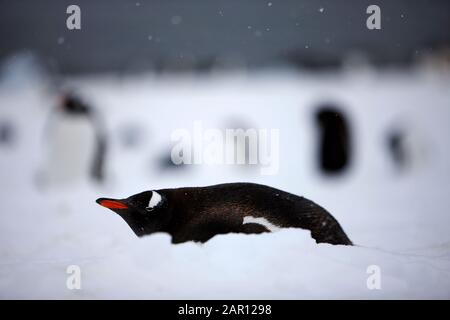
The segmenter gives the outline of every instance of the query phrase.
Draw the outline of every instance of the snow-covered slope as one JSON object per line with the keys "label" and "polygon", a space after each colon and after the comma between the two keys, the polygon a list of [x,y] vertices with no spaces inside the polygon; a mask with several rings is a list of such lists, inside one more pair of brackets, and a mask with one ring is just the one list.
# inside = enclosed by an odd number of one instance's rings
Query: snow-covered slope
{"label": "snow-covered slope", "polygon": [[[57,188],[41,188],[41,173],[45,158],[44,137],[47,115],[55,100],[41,84],[13,88],[3,85],[0,89],[0,118],[9,120],[16,128],[16,144],[0,147],[0,298],[7,298],[269,298],[450,298],[450,153],[447,139],[450,135],[450,94],[447,75],[432,76],[419,72],[333,74],[317,76],[279,72],[263,72],[252,74],[214,74],[206,76],[138,76],[121,79],[113,77],[87,77],[67,80],[67,84],[77,88],[101,113],[111,141],[107,161],[108,180],[104,186],[93,185],[88,182]],[[158,234],[138,239],[121,219],[94,202],[100,196],[123,197],[145,190],[170,187],[207,185],[234,181],[249,181],[265,184],[308,197],[326,208],[334,215],[357,246],[350,247],[315,244],[307,231],[290,229],[271,234],[253,235],[220,235],[203,245],[192,243],[172,245],[167,234]],[[280,130],[279,172],[275,175],[261,175],[259,170],[247,167],[194,165],[172,170],[159,166],[160,160],[170,152],[170,134],[176,129],[183,128],[192,131],[194,121],[200,121],[205,128],[226,128],[237,119],[250,127]],[[332,179],[320,175],[314,166],[316,137],[312,114],[317,102],[336,101],[349,115],[355,140],[355,155],[352,168],[345,176]],[[386,134],[394,126],[401,126],[413,133],[416,148],[422,151],[414,166],[401,173],[391,163],[385,144]],[[66,286],[68,265],[80,265],[82,290],[69,290]],[[369,276],[367,270],[373,264],[381,270],[381,290],[369,290],[366,283]],[[122,142],[124,132],[138,137],[131,148]]]}

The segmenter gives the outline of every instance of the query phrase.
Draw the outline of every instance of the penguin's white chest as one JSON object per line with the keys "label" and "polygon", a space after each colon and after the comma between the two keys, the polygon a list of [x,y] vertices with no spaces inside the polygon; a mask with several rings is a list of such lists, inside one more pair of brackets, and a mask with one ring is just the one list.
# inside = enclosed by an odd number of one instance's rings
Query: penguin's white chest
{"label": "penguin's white chest", "polygon": [[54,119],[49,130],[48,143],[48,154],[46,168],[48,179],[51,184],[65,184],[88,179],[94,158],[96,143],[96,139],[95,130],[88,118],[80,116],[66,116],[62,115]]}

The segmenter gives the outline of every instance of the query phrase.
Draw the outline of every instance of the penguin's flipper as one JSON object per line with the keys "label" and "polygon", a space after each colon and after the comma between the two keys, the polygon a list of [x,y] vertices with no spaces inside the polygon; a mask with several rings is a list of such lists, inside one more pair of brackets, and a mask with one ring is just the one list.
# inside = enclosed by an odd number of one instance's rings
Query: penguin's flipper
{"label": "penguin's flipper", "polygon": [[271,232],[265,226],[255,223],[245,223],[240,227],[240,231],[239,232],[247,234],[257,234],[267,232]]}
{"label": "penguin's flipper", "polygon": [[105,159],[107,145],[106,142],[106,138],[103,136],[98,135],[97,138],[97,144],[91,169],[91,175],[93,179],[101,183],[104,179],[104,175]]}

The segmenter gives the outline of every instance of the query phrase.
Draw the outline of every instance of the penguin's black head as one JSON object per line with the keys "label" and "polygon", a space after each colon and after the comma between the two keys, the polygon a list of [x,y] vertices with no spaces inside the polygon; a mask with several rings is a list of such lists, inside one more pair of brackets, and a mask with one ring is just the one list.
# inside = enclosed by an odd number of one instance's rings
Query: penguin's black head
{"label": "penguin's black head", "polygon": [[163,194],[162,192],[154,191],[147,191],[131,196],[125,199],[120,199],[100,198],[96,200],[97,203],[112,210],[122,217],[135,233],[139,237],[164,230],[171,218],[168,208],[167,198]]}
{"label": "penguin's black head", "polygon": [[61,99],[60,107],[62,111],[68,114],[73,115],[89,115],[91,111],[88,105],[83,102],[79,97],[73,94],[69,93],[65,94],[63,94],[60,99]]}
{"label": "penguin's black head", "polygon": [[345,121],[345,114],[340,110],[332,105],[324,104],[318,108],[318,110],[315,115],[317,123],[321,126],[326,127],[331,126],[329,125],[336,126],[342,125]]}

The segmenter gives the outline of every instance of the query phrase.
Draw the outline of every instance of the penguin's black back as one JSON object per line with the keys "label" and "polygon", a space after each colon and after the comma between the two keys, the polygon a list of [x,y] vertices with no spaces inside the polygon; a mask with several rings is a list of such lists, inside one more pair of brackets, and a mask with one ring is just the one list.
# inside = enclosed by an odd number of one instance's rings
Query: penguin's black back
{"label": "penguin's black back", "polygon": [[308,199],[267,186],[250,183],[229,183],[205,187],[156,190],[168,198],[172,215],[171,223],[167,231],[172,234],[174,242],[183,242],[189,240],[205,241],[216,234],[232,232],[257,233],[269,231],[263,226],[254,224],[244,224],[244,217],[263,218],[278,227],[285,228],[293,227],[311,230],[311,236],[319,243],[324,243],[351,245],[352,243],[334,217],[323,208]]}

